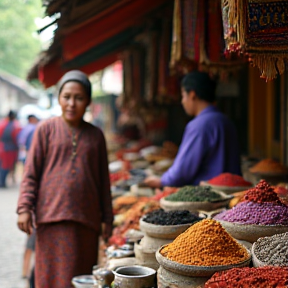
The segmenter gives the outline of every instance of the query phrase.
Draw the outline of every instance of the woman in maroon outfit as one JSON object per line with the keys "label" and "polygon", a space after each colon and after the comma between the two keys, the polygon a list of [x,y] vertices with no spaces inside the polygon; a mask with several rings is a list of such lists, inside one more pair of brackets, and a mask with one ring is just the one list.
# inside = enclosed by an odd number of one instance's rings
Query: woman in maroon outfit
{"label": "woman in maroon outfit", "polygon": [[56,117],[40,123],[36,129],[25,167],[24,175],[21,185],[17,211],[18,215],[18,227],[29,235],[32,231],[32,215],[35,214],[36,230],[36,247],[35,280],[36,288],[64,288],[72,287],[71,280],[76,275],[91,274],[93,265],[97,264],[98,240],[102,230],[102,236],[105,240],[111,235],[113,218],[106,145],[102,131],[83,120],[84,113],[91,100],[91,84],[86,75],[79,71],[70,71],[64,75],[60,81],[59,96],[59,103],[62,109],[62,117]]}

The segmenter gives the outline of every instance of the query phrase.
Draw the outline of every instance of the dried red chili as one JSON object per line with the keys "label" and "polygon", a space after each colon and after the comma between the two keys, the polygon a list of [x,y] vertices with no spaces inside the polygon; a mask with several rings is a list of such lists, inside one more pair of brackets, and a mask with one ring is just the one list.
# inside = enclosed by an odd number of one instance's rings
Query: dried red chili
{"label": "dried red chili", "polygon": [[218,272],[213,275],[210,280],[205,283],[205,288],[249,288],[253,287],[262,288],[283,288],[288,287],[288,267],[268,267],[252,268],[247,267],[243,268],[235,268],[230,270]]}
{"label": "dried red chili", "polygon": [[248,190],[244,197],[244,200],[249,201],[260,203],[267,202],[271,202],[276,204],[280,204],[281,202],[277,194],[273,188],[264,180],[261,180],[255,187]]}
{"label": "dried red chili", "polygon": [[209,180],[208,181],[209,184],[214,185],[222,186],[237,187],[245,187],[252,186],[252,183],[247,181],[242,177],[241,176],[229,173],[223,173]]}

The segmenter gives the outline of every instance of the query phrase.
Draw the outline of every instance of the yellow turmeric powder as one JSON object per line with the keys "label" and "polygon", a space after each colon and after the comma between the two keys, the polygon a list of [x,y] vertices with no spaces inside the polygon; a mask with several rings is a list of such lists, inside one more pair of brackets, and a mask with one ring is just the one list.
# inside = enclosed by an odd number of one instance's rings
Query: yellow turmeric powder
{"label": "yellow turmeric powder", "polygon": [[162,255],[170,260],[186,265],[207,266],[227,265],[239,263],[248,259],[250,256],[245,248],[240,245],[236,240],[229,235],[218,221],[205,219],[193,225],[177,237],[174,241],[163,248],[160,252]]}

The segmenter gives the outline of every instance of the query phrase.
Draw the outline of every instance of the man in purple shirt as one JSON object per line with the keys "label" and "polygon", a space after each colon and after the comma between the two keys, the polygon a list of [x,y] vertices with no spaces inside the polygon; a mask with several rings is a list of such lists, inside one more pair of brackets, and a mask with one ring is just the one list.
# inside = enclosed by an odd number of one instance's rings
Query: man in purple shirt
{"label": "man in purple shirt", "polygon": [[231,121],[214,106],[216,83],[211,79],[207,73],[195,71],[186,75],[183,79],[181,84],[182,90],[182,104],[186,114],[196,117],[187,124],[179,150],[173,164],[170,168],[161,178],[154,176],[146,177],[145,182],[148,186],[153,187],[170,186],[179,187],[187,185],[199,185],[200,181],[204,180],[208,180],[224,172],[241,175],[239,150],[236,130]]}

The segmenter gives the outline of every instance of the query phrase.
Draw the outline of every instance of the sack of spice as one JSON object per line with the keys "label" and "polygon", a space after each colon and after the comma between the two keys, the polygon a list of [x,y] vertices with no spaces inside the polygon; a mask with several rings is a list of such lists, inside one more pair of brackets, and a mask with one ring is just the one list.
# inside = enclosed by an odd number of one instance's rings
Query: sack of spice
{"label": "sack of spice", "polygon": [[[205,219],[193,225],[180,235],[171,243],[163,247],[160,251],[161,255],[172,261],[185,265],[202,266],[209,266],[230,265],[242,263],[250,258],[248,251],[226,232],[226,231],[218,221]],[[247,265],[249,265],[248,261]]]}
{"label": "sack of spice", "polygon": [[233,196],[224,193],[220,191],[215,191],[209,186],[185,186],[180,188],[177,192],[165,197],[160,199],[160,205],[165,211],[182,210],[187,210],[193,213],[197,214],[201,211],[209,212],[217,209],[227,207],[229,203]]}
{"label": "sack of spice", "polygon": [[205,288],[215,288],[219,287],[228,288],[273,288],[271,287],[279,288],[283,288],[287,287],[288,279],[288,267],[270,267],[250,268],[246,267],[244,268],[235,268],[230,270],[218,272],[213,275],[212,278],[205,283]]}
{"label": "sack of spice", "polygon": [[165,196],[165,200],[169,201],[178,202],[213,202],[221,200],[222,198],[220,194],[212,190],[212,188],[208,186],[185,186],[181,188],[177,192],[166,197]]}
{"label": "sack of spice", "polygon": [[165,211],[162,209],[158,209],[148,213],[143,216],[143,221],[144,221],[151,224],[160,225],[172,225],[191,224],[198,221],[199,221],[203,219],[192,213],[187,210],[183,210]]}
{"label": "sack of spice", "polygon": [[[227,173],[223,173],[207,181],[208,184],[215,186],[219,186],[226,187],[224,186],[230,187],[251,187],[252,185],[252,183],[247,181],[241,176],[235,174]],[[241,189],[244,190],[243,188]]]}
{"label": "sack of spice", "polygon": [[287,167],[280,163],[272,159],[268,159],[265,159],[259,162],[255,165],[250,168],[249,171],[252,173],[256,173],[265,175],[266,174],[274,175],[281,174],[288,174],[288,167]]}
{"label": "sack of spice", "polygon": [[280,234],[274,235],[270,237],[264,237],[260,238],[253,244],[252,249],[252,258],[254,267],[267,266],[275,266],[288,267],[288,232]]}

